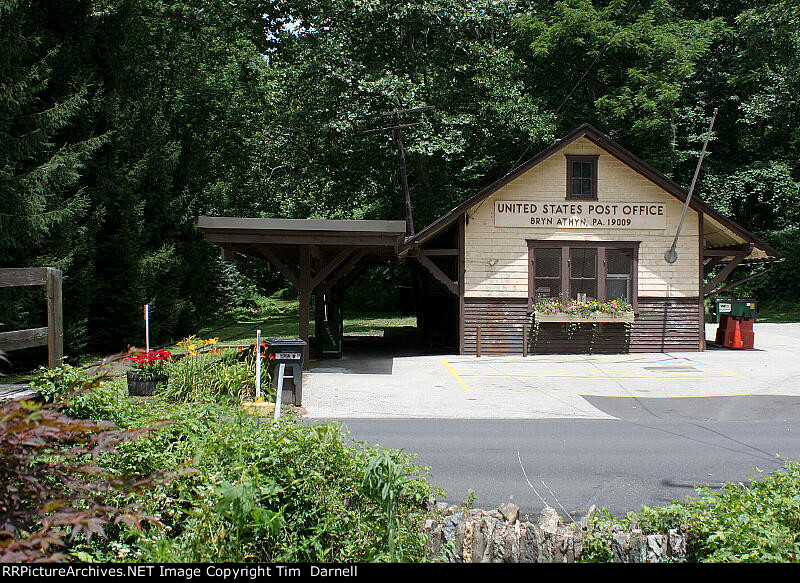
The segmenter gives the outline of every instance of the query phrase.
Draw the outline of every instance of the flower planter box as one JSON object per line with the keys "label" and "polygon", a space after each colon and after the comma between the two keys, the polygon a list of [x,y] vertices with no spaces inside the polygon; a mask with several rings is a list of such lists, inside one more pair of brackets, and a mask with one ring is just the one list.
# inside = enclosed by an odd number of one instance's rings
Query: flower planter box
{"label": "flower planter box", "polygon": [[165,387],[169,376],[161,374],[143,374],[131,371],[127,373],[127,380],[128,392],[130,396],[152,396],[159,387]]}
{"label": "flower planter box", "polygon": [[550,322],[557,323],[634,323],[634,313],[629,313],[618,316],[602,313],[595,314],[590,316],[577,315],[564,313],[535,312],[534,315],[537,323],[546,323]]}

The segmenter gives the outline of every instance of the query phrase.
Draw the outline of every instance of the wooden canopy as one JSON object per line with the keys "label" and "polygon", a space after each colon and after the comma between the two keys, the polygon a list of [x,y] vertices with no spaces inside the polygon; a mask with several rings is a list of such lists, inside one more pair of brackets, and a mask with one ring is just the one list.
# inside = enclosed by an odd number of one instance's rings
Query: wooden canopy
{"label": "wooden canopy", "polygon": [[[308,343],[310,334],[310,309],[312,293],[318,296],[317,309],[322,305],[320,299],[325,292],[346,283],[349,274],[371,257],[395,257],[405,235],[406,226],[405,221],[289,219],[220,217],[199,216],[198,226],[207,241],[222,247],[224,259],[230,260],[235,252],[267,260],[295,286],[299,295],[299,336]],[[304,361],[308,364],[308,352]]]}

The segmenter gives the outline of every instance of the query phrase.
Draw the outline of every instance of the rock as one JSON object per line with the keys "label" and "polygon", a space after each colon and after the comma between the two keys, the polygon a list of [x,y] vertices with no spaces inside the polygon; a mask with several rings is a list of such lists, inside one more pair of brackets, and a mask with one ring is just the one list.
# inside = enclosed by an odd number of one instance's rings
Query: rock
{"label": "rock", "polygon": [[500,505],[498,509],[506,521],[512,524],[516,523],[519,517],[520,509],[518,506],[512,503],[505,503]]}
{"label": "rock", "polygon": [[426,535],[425,552],[427,558],[432,561],[437,560],[441,558],[442,544],[442,525],[433,520],[427,520],[425,524],[424,531]]}
{"label": "rock", "polygon": [[647,535],[647,563],[659,563],[664,562],[667,546],[666,535],[657,534],[659,535]]}
{"label": "rock", "polygon": [[545,507],[541,513],[538,522],[539,527],[544,530],[555,531],[561,524],[561,520],[557,511],[551,507]]}
{"label": "rock", "polygon": [[628,557],[628,562],[633,563],[642,563],[646,562],[647,554],[647,538],[640,529],[632,529],[630,535],[630,543]]}
{"label": "rock", "polygon": [[612,547],[613,563],[624,563],[628,562],[628,554],[630,546],[630,534],[623,532],[612,532]]}
{"label": "rock", "polygon": [[539,541],[542,537],[536,526],[531,523],[527,522],[522,524],[521,543],[521,560],[525,563],[534,563],[538,562],[539,554]]}
{"label": "rock", "polygon": [[671,559],[672,559],[676,562],[684,562],[686,559],[686,542],[685,537],[679,529],[670,529],[668,532],[668,553]]}
{"label": "rock", "polygon": [[452,514],[444,518],[442,522],[442,534],[446,543],[449,543],[455,540],[458,527],[464,520],[463,514],[457,513],[459,514]]}
{"label": "rock", "polygon": [[435,506],[435,511],[439,513],[444,514],[448,513],[449,507],[447,503],[442,502],[438,502]]}

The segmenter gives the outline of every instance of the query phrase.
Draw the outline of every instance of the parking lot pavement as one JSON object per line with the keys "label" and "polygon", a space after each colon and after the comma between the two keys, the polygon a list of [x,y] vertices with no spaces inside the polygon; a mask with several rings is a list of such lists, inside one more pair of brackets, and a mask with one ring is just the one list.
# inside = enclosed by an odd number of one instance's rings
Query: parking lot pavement
{"label": "parking lot pavement", "polygon": [[[310,418],[451,418],[474,419],[617,419],[644,414],[639,409],[688,412],[696,403],[721,410],[717,396],[733,404],[734,416],[757,410],[780,412],[781,404],[770,396],[800,396],[800,360],[797,347],[800,342],[800,324],[756,324],[756,350],[730,350],[715,348],[700,352],[600,355],[557,355],[518,357],[430,356],[352,355],[338,361],[321,361],[304,378],[304,405]],[[715,325],[708,325],[707,338],[714,338]],[[661,407],[652,404],[659,399],[670,399]],[[691,399],[679,405],[669,405],[679,399]],[[746,396],[767,397],[759,400],[742,399]]]}

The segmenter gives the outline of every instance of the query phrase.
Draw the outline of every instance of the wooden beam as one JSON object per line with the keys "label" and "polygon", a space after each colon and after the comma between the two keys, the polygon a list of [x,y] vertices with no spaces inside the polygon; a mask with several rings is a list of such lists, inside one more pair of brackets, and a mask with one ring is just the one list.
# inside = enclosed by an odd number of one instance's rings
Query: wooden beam
{"label": "wooden beam", "polygon": [[369,246],[386,247],[393,250],[402,240],[402,236],[392,235],[342,235],[337,233],[303,234],[291,233],[283,234],[279,233],[263,234],[228,232],[214,232],[204,234],[207,242],[219,245],[224,243],[239,244],[274,245],[297,245],[306,244],[310,245],[363,246]]}
{"label": "wooden beam", "polygon": [[299,281],[297,276],[268,246],[258,246],[259,252],[278,269],[295,288],[299,289]]}
{"label": "wooden beam", "polygon": [[354,248],[348,248],[341,251],[320,270],[311,280],[311,288],[316,289],[324,280],[327,277],[340,265],[345,261],[349,255],[353,252]]}
{"label": "wooden beam", "polygon": [[46,288],[47,298],[48,332],[47,336],[48,354],[48,364],[49,368],[53,368],[63,365],[63,332],[62,271],[54,268],[47,268],[47,281]]}
{"label": "wooden beam", "polygon": [[48,327],[42,327],[40,328],[26,329],[0,333],[0,350],[7,352],[28,348],[47,345],[48,343]]}
{"label": "wooden beam", "polygon": [[420,253],[429,256],[458,256],[460,252],[460,249],[419,249]]}
{"label": "wooden beam", "polygon": [[339,281],[343,277],[365,256],[365,251],[358,251],[350,258],[344,266],[333,275],[327,285],[328,289],[332,289]]}
{"label": "wooden beam", "polygon": [[421,265],[426,268],[429,273],[439,282],[447,288],[451,293],[457,297],[459,296],[459,288],[458,284],[448,277],[433,261],[423,254],[421,254],[415,257]]}
{"label": "wooden beam", "polygon": [[47,281],[47,267],[37,267],[35,268],[4,268],[0,269],[0,288],[8,287],[45,285]]}
{"label": "wooden beam", "polygon": [[770,264],[767,268],[735,282],[727,285],[716,292],[717,293],[721,293],[726,292],[735,287],[750,280],[765,274],[771,270],[774,266],[774,264]]}
{"label": "wooden beam", "polygon": [[725,280],[735,268],[739,266],[743,260],[746,254],[741,255],[733,258],[711,281],[704,285],[703,290],[704,295],[710,295],[717,285]]}
{"label": "wooden beam", "polygon": [[707,277],[711,272],[718,264],[724,260],[724,256],[715,256],[705,263],[703,267],[703,277]]}

